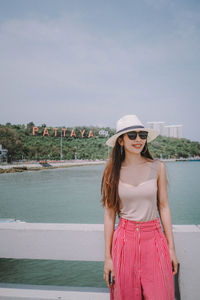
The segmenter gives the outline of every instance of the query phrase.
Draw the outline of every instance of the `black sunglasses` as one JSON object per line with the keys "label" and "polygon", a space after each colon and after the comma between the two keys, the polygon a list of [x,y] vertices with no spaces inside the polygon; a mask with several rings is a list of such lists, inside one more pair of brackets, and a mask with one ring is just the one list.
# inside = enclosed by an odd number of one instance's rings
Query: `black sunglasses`
{"label": "black sunglasses", "polygon": [[147,139],[148,133],[147,131],[138,131],[140,132],[134,131],[129,132],[127,134],[129,139],[134,140],[136,139],[137,135],[138,134],[141,139]]}

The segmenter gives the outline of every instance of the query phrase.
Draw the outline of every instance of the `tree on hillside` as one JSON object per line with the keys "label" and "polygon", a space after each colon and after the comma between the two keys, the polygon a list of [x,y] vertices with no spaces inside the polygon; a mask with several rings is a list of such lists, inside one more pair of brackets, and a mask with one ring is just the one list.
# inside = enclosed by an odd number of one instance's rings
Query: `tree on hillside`
{"label": "tree on hillside", "polygon": [[3,148],[7,149],[8,151],[7,155],[8,157],[8,162],[11,162],[13,157],[20,159],[21,159],[21,155],[23,152],[23,146],[18,133],[16,130],[5,126],[1,127],[0,128],[0,144],[2,144]]}
{"label": "tree on hillside", "polygon": [[25,133],[27,135],[32,135],[33,129],[33,127],[36,125],[32,122],[28,122],[30,123],[27,123]]}

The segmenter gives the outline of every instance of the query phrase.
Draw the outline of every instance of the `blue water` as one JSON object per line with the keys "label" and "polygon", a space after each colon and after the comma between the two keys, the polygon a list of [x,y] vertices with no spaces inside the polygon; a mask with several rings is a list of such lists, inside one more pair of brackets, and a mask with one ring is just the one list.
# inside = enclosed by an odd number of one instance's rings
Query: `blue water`
{"label": "blue water", "polygon": [[[105,165],[94,165],[92,166],[84,166],[56,169],[36,171],[28,171],[20,173],[0,174],[0,202],[1,200],[0,218],[16,218],[27,222],[70,223],[104,223],[104,208],[102,208],[100,201],[101,197],[100,192],[101,179]],[[0,282],[15,283],[51,285],[85,286],[106,287],[103,277],[103,262],[84,262],[64,261],[0,259]],[[200,188],[199,184],[200,172],[200,162],[187,162],[165,162],[167,173],[168,183],[168,198],[170,206],[173,224],[200,224]]]}

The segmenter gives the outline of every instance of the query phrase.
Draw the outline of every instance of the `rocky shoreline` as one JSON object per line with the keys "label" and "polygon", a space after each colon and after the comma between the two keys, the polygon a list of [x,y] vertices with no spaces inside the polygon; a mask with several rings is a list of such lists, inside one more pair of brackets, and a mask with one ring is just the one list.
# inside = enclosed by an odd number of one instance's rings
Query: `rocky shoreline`
{"label": "rocky shoreline", "polygon": [[[106,164],[107,160],[100,160],[96,159],[98,160],[80,160],[50,161],[40,161],[38,162],[34,161],[21,163],[11,164],[0,164],[0,174],[5,173],[11,173],[29,171],[48,170],[46,169],[63,168],[79,166],[92,165],[102,164]],[[165,162],[186,161],[192,161],[192,160],[196,161],[196,160],[200,161],[200,159],[176,159],[172,158],[174,159],[159,159]]]}

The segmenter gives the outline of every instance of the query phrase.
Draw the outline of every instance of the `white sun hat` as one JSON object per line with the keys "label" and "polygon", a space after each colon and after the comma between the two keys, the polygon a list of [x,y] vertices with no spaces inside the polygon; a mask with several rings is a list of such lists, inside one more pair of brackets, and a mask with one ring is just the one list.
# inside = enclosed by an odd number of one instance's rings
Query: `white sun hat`
{"label": "white sun hat", "polygon": [[156,130],[151,128],[146,128],[139,119],[136,115],[125,115],[117,121],[116,126],[116,134],[115,134],[109,138],[106,142],[106,146],[107,145],[111,147],[114,147],[116,141],[119,136],[125,133],[139,129],[140,129],[143,131],[148,131],[147,142],[150,142],[156,138],[159,134],[160,133]]}

